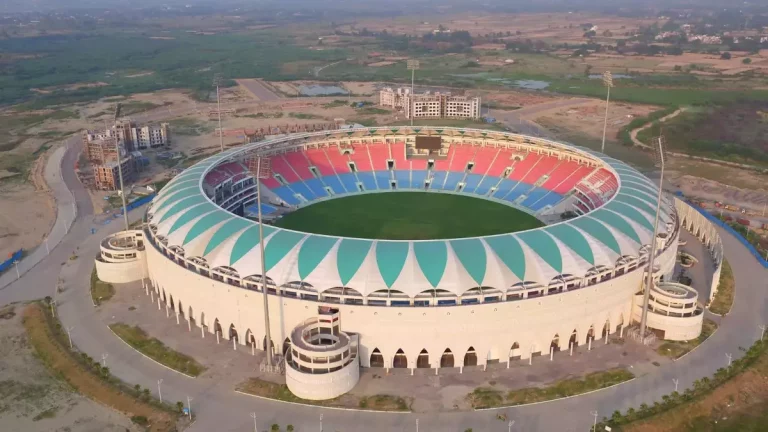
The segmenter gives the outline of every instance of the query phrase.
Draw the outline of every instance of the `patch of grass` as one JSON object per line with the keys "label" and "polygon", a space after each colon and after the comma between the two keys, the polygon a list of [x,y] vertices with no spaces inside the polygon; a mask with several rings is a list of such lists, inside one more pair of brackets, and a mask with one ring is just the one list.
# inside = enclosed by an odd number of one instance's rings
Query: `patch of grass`
{"label": "patch of grass", "polygon": [[162,105],[150,102],[140,101],[129,101],[125,102],[121,102],[120,107],[120,116],[127,116],[138,113],[146,111],[162,106],[170,104],[171,103],[166,103]]}
{"label": "patch of grass", "polygon": [[104,282],[99,279],[95,267],[92,272],[90,280],[91,288],[90,290],[92,299],[95,305],[100,305],[104,302],[110,300],[114,296],[115,292],[114,285]]}
{"label": "patch of grass", "polygon": [[123,340],[137,350],[158,362],[173,369],[191,376],[198,376],[207,369],[191,357],[173,350],[164,345],[160,340],[150,337],[144,330],[137,326],[132,326],[122,323],[110,324],[110,328]]}
{"label": "patch of grass", "polygon": [[380,115],[391,114],[391,111],[389,110],[379,108],[371,107],[366,107],[358,110],[358,113],[365,115]]}
{"label": "patch of grass", "polygon": [[409,411],[410,409],[406,400],[399,396],[385,395],[374,395],[360,398],[359,407],[365,409],[381,411]]}
{"label": "patch of grass", "polygon": [[505,395],[499,390],[486,387],[478,387],[466,397],[474,409],[506,406],[512,406],[547,401],[577,395],[604,388],[627,381],[634,378],[634,374],[625,369],[617,368],[604,371],[591,373],[581,378],[572,378],[559,381],[547,386],[526,388],[510,391]]}
{"label": "patch of grass", "polygon": [[625,369],[619,368],[603,371],[591,373],[582,378],[564,379],[546,387],[536,388],[536,387],[510,391],[506,397],[506,402],[510,405],[518,405],[551,400],[580,394],[604,388],[627,381],[634,378],[634,374]]}
{"label": "patch of grass", "polygon": [[501,406],[504,400],[504,396],[500,390],[484,387],[480,387],[473,390],[467,397],[472,407],[476,409]]}
{"label": "patch of grass", "polygon": [[37,414],[37,415],[33,417],[33,421],[39,421],[44,419],[55,418],[57,413],[60,409],[60,407],[56,406],[54,406]]}
{"label": "patch of grass", "polygon": [[731,309],[735,295],[735,283],[732,270],[727,260],[723,259],[718,288],[712,302],[709,307],[709,310],[713,313],[721,315],[727,314]]}
{"label": "patch of grass", "polygon": [[[319,234],[397,240],[414,240],[467,237],[506,233],[541,227],[541,222],[531,215],[503,204],[462,195],[419,192],[390,192],[385,194],[365,194],[320,202],[287,214],[275,224],[281,227]],[[476,219],[481,214],[483,223],[469,225],[466,221]],[[436,217],[436,215],[450,215],[450,217]]]}
{"label": "patch of grass", "polygon": [[15,309],[15,307],[11,305],[1,308],[0,309],[0,319],[5,320],[10,319],[16,316]]}
{"label": "patch of grass", "polygon": [[112,385],[102,376],[97,376],[85,367],[62,342],[66,338],[59,323],[54,323],[53,319],[47,312],[47,308],[38,303],[33,303],[26,307],[24,311],[23,323],[30,343],[34,348],[38,357],[54,376],[58,377],[65,381],[80,393],[89,398],[122,412],[146,417],[150,425],[149,430],[153,432],[162,432],[175,430],[175,421],[168,413],[147,403],[138,400],[131,396],[127,392]]}
{"label": "patch of grass", "polygon": [[343,395],[337,398],[326,400],[306,400],[293,395],[285,384],[279,384],[255,378],[251,378],[235,386],[236,390],[245,393],[282,401],[298,403],[309,405],[350,408],[358,408],[382,411],[409,411],[412,400],[398,396],[386,395],[376,395],[361,397],[348,394]]}
{"label": "patch of grass", "polygon": [[172,119],[168,122],[172,132],[174,135],[187,136],[198,136],[213,132],[215,128],[211,125],[191,118]]}
{"label": "patch of grass", "polygon": [[292,112],[288,114],[290,118],[303,119],[322,119],[323,117],[321,116],[309,113],[298,113]]}
{"label": "patch of grass", "polygon": [[705,341],[710,336],[714,333],[718,326],[714,321],[708,319],[704,319],[701,333],[699,337],[690,341],[667,341],[662,343],[656,350],[658,354],[675,359],[679,358],[686,354]]}
{"label": "patch of grass", "polygon": [[346,106],[350,103],[346,102],[348,101],[342,100],[337,99],[333,101],[323,105],[324,108],[333,108],[337,107]]}

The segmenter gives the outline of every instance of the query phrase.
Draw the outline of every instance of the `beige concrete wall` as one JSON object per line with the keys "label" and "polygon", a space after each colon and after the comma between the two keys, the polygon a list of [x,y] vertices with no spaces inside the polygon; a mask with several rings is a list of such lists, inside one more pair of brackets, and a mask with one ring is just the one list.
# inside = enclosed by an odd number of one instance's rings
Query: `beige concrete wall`
{"label": "beige concrete wall", "polygon": [[356,359],[343,368],[335,372],[320,374],[310,374],[297,371],[290,366],[286,366],[286,383],[290,391],[298,397],[309,400],[325,400],[334,398],[346,393],[352,389],[357,383],[359,379],[359,364],[358,359]]}
{"label": "beige concrete wall", "polygon": [[715,270],[711,282],[710,296],[707,303],[713,299],[718,289],[723,258],[723,250],[722,241],[717,230],[717,227],[713,224],[697,210],[687,203],[675,197],[675,205],[681,225],[681,229],[685,229],[699,239],[702,243],[706,245],[715,264]]}
{"label": "beige concrete wall", "polygon": [[95,260],[95,267],[97,272],[98,278],[102,281],[109,283],[126,283],[138,281],[148,276],[145,272],[146,267],[144,254],[140,252],[137,259],[128,261],[112,262],[105,262],[98,259]]}
{"label": "beige concrete wall", "polygon": [[[687,317],[673,317],[649,312],[647,316],[647,323],[648,327],[665,331],[663,340],[680,341],[686,341],[696,339],[701,333],[704,315],[703,312],[693,316]],[[638,321],[641,313],[641,306],[642,302],[638,302],[634,309],[633,317]]]}
{"label": "beige concrete wall", "polygon": [[[613,333],[621,323],[629,325],[633,296],[639,289],[642,272],[635,271],[605,282],[573,291],[529,299],[505,302],[443,307],[395,307],[331,304],[270,295],[269,304],[272,340],[279,348],[295,326],[317,314],[317,307],[324,304],[340,310],[342,329],[359,334],[361,366],[368,366],[371,352],[378,347],[389,366],[398,349],[403,349],[408,359],[408,367],[415,367],[418,354],[423,349],[428,350],[431,367],[439,367],[441,354],[448,348],[453,352],[456,366],[462,366],[465,352],[472,346],[478,354],[478,364],[485,364],[488,358],[506,362],[513,344],[519,343],[519,356],[526,360],[532,352],[548,352],[553,337],[558,333],[561,349],[567,349],[571,332],[577,330],[579,345],[585,345],[589,328],[593,326],[598,339],[607,320]],[[249,330],[255,335],[259,348],[264,337],[264,323],[262,311],[262,293],[237,287],[205,277],[173,263],[148,242],[147,247],[147,261],[150,277],[156,290],[177,308],[180,301],[185,317],[191,314],[198,325],[202,322],[213,332],[215,319],[219,320],[224,338],[228,338],[230,325],[235,325],[241,343],[246,343],[245,334]]]}

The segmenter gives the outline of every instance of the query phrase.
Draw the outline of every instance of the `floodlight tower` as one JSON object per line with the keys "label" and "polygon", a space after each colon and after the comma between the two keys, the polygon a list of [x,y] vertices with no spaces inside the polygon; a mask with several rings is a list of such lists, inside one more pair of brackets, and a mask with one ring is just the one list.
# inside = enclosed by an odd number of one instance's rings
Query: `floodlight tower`
{"label": "floodlight tower", "polygon": [[644,292],[639,337],[644,341],[646,330],[650,291],[653,284],[653,278],[654,264],[656,252],[656,245],[658,233],[658,227],[660,215],[660,210],[663,192],[664,171],[665,163],[665,139],[663,135],[656,138],[656,146],[654,146],[654,154],[656,161],[656,165],[660,167],[661,173],[659,182],[658,195],[655,217],[653,235],[650,246],[646,279],[646,284]]}
{"label": "floodlight tower", "polygon": [[412,71],[412,76],[411,97],[409,98],[411,102],[411,107],[409,107],[410,114],[411,120],[411,126],[413,126],[413,102],[414,92],[415,70],[420,69],[420,62],[417,60],[407,60],[407,69]]}
{"label": "floodlight tower", "polygon": [[[119,193],[121,196],[123,214],[125,226],[125,230],[128,231],[130,226],[128,221],[126,200],[123,182],[123,177],[121,161],[120,147],[118,138],[116,133],[114,139],[116,154],[116,162],[118,167]],[[117,105],[115,109],[114,121],[117,122],[120,111],[120,104]],[[105,134],[109,132],[108,128],[105,129]],[[74,225],[74,218],[73,223]]]}
{"label": "floodlight tower", "polygon": [[609,106],[610,94],[610,90],[613,86],[613,82],[612,75],[610,71],[606,71],[603,73],[602,80],[604,85],[607,89],[606,105],[605,110],[604,125],[602,138],[601,153],[605,153],[605,147],[607,124],[608,110]]}
{"label": "floodlight tower", "polygon": [[257,190],[257,206],[259,230],[259,241],[261,261],[261,282],[263,293],[263,303],[265,324],[266,340],[266,344],[265,348],[266,353],[267,365],[272,367],[272,345],[268,307],[268,292],[266,274],[265,253],[261,201],[261,179],[270,177],[271,173],[271,160],[268,158],[257,157],[257,170],[256,174]]}
{"label": "floodlight tower", "polygon": [[223,139],[223,132],[221,118],[221,109],[219,92],[219,88],[221,84],[222,80],[222,76],[218,73],[214,75],[213,83],[216,87],[217,105],[218,120],[218,124],[220,143],[220,149],[223,153],[224,150]]}

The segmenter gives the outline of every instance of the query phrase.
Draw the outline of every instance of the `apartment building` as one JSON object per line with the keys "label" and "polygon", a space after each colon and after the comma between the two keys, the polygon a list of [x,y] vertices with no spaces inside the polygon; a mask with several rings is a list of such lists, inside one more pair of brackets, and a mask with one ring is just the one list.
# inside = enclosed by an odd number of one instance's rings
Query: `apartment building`
{"label": "apartment building", "polygon": [[408,88],[385,88],[380,91],[380,105],[403,111],[407,118],[455,118],[478,119],[480,114],[481,101],[479,97],[453,96],[449,93],[443,93],[437,92],[433,93],[427,92],[420,94],[412,94]]}
{"label": "apartment building", "polygon": [[[118,165],[116,161],[107,161],[109,162],[93,164],[92,166],[96,188],[102,190],[115,190],[119,188],[119,183],[120,174]],[[124,159],[121,158],[121,163],[123,182],[125,184],[135,181],[137,174],[135,160],[131,155],[126,155]]]}

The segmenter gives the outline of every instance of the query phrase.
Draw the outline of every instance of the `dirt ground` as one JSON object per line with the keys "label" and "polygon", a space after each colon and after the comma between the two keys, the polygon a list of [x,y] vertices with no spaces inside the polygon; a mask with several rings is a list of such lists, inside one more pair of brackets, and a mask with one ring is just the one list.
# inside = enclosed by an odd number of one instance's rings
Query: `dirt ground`
{"label": "dirt ground", "polygon": [[9,254],[19,249],[30,250],[42,242],[52,226],[55,219],[54,203],[49,194],[45,192],[35,191],[34,187],[27,184],[14,183],[6,187],[0,188],[0,228],[0,261],[4,261]]}
{"label": "dirt ground", "polygon": [[[602,139],[605,110],[605,101],[594,100],[583,105],[557,108],[537,113],[537,117],[530,119],[555,132],[559,130],[566,130],[597,139]],[[654,106],[619,103],[613,103],[609,107],[606,137],[608,141],[614,141],[620,129],[630,123],[634,118],[644,116],[658,109]]]}
{"label": "dirt ground", "polygon": [[40,431],[75,432],[108,431],[121,432],[141,430],[126,417],[75,392],[65,384],[51,376],[35,355],[27,339],[21,320],[21,306],[0,308],[0,429],[4,432],[33,432]]}

